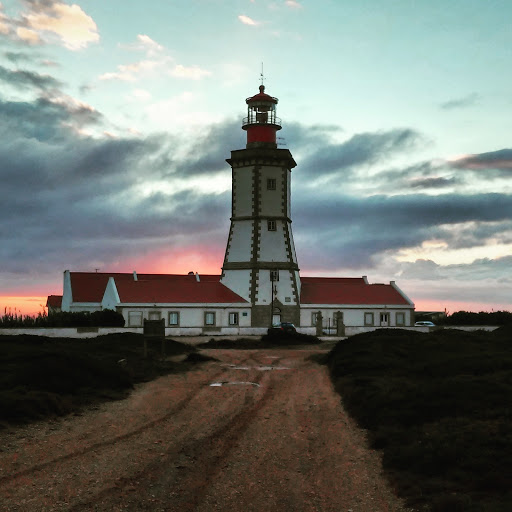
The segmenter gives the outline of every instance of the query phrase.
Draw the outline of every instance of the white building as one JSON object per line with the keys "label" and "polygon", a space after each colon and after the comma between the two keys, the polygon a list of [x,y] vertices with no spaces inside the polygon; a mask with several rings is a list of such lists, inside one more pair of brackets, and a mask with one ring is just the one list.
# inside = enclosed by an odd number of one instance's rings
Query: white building
{"label": "white building", "polygon": [[394,284],[369,284],[366,278],[335,278],[301,277],[295,251],[291,225],[291,173],[296,164],[289,150],[277,148],[276,133],[281,127],[276,112],[277,99],[266,94],[262,84],[259,93],[247,99],[248,111],[242,127],[247,133],[246,149],[232,151],[228,161],[232,168],[232,204],[231,223],[221,275],[171,275],[124,273],[89,273],[65,271],[62,304],[62,311],[93,311],[101,309],[115,309],[124,315],[127,327],[141,327],[144,319],[164,319],[168,335],[211,333],[233,334],[262,332],[273,323],[281,321],[292,322],[304,332],[328,332],[343,334],[346,327],[409,326],[413,323],[414,303]]}

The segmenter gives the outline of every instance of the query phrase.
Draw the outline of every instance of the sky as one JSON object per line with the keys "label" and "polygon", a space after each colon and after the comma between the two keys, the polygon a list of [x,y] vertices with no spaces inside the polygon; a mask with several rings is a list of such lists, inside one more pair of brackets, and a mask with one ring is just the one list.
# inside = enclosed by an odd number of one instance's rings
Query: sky
{"label": "sky", "polygon": [[6,307],[29,315],[41,311],[49,294],[62,294],[62,271],[165,273],[220,273],[228,234],[231,200],[230,151],[246,147],[242,119],[247,115],[245,99],[257,93],[261,74],[268,94],[279,98],[277,114],[282,120],[278,147],[289,149],[298,165],[292,172],[292,228],[302,276],[368,276],[369,283],[396,282],[420,310],[475,311],[512,310],[512,2],[508,0],[360,0],[145,0],[79,0],[75,3],[53,0],[0,0],[0,315]]}

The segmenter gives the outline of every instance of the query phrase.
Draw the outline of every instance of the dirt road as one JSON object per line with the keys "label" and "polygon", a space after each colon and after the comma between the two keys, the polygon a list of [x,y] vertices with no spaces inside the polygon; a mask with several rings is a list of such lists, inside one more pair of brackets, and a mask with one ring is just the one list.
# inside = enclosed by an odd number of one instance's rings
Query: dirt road
{"label": "dirt road", "polygon": [[307,359],[314,350],[213,350],[204,352],[220,360],[203,364],[189,373],[166,376],[138,387],[128,399],[105,404],[82,415],[33,425],[10,432],[0,432],[0,511],[90,510],[209,511],[300,511],[377,512],[405,510],[382,478],[378,454],[366,448],[364,435],[342,409],[339,397],[333,390],[326,369]]}

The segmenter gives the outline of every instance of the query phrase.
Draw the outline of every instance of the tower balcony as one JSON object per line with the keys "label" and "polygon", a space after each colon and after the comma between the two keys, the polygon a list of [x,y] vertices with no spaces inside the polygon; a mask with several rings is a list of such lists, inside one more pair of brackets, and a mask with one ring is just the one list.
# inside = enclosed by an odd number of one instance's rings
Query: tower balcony
{"label": "tower balcony", "polygon": [[247,126],[256,125],[270,125],[275,126],[277,130],[281,129],[281,119],[273,114],[272,112],[255,112],[247,117],[243,118],[243,122],[242,127],[244,130]]}

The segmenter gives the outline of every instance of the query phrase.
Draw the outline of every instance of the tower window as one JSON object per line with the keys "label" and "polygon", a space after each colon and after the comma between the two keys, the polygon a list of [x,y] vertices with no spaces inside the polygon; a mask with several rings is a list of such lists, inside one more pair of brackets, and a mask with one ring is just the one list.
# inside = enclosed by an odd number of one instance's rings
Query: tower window
{"label": "tower window", "polygon": [[276,221],[273,220],[269,220],[267,226],[268,224],[268,231],[276,231]]}
{"label": "tower window", "polygon": [[267,179],[267,190],[276,190],[276,179]]}
{"label": "tower window", "polygon": [[270,280],[273,281],[279,281],[279,270],[271,270],[270,273]]}

